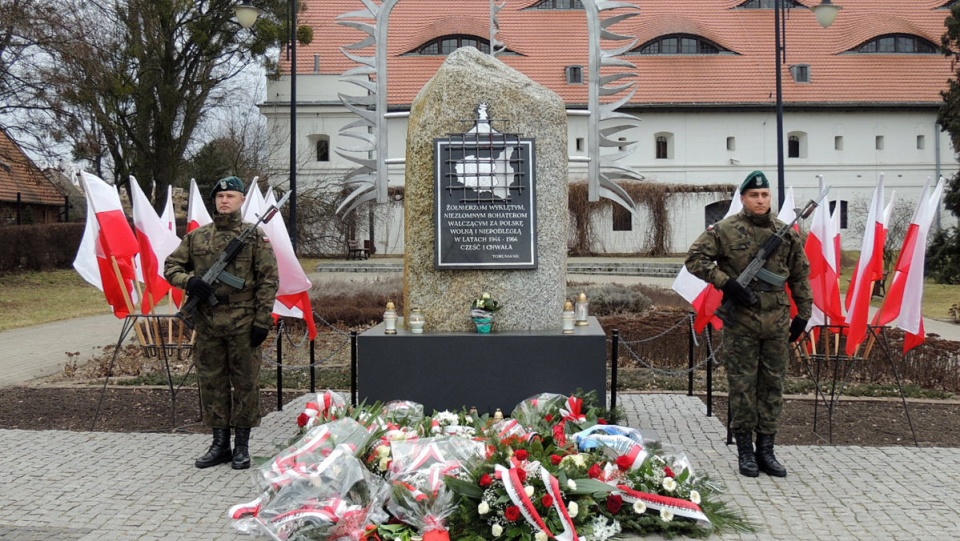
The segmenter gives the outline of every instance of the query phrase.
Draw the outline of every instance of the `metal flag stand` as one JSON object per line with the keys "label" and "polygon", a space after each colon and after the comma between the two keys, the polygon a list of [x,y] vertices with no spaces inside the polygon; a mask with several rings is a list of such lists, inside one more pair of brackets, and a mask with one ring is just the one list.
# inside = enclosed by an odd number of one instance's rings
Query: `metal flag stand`
{"label": "metal flag stand", "polygon": [[[173,315],[132,315],[126,316],[104,380],[96,412],[93,419],[90,430],[94,430],[102,409],[106,388],[116,361],[124,342],[131,331],[135,331],[143,355],[148,358],[158,358],[162,360],[166,374],[168,387],[171,393],[171,414],[172,430],[178,430],[177,413],[177,394],[193,369],[192,354],[196,333],[186,327],[183,321]],[[175,385],[170,360],[183,361],[190,361],[190,367]]]}
{"label": "metal flag stand", "polygon": [[[898,368],[890,352],[884,327],[868,325],[867,329],[869,337],[864,347],[859,347],[853,356],[844,353],[845,341],[843,337],[848,326],[834,325],[821,325],[815,327],[799,342],[794,346],[797,353],[809,371],[812,367],[811,375],[815,388],[813,431],[819,437],[818,424],[819,405],[822,400],[827,412],[827,442],[833,444],[833,415],[848,382],[852,370],[856,363],[865,361],[870,358],[874,345],[879,344],[884,356],[889,363],[894,375],[899,394],[915,445],[919,448],[919,442],[911,419]],[[819,336],[819,340],[815,340],[814,336]],[[818,351],[817,345],[818,341],[820,346]]]}

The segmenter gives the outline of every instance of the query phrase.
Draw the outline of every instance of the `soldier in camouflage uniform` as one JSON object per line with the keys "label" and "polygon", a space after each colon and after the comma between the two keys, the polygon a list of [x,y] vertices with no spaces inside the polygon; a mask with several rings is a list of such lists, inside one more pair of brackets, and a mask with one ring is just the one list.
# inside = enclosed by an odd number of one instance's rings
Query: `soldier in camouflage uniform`
{"label": "soldier in camouflage uniform", "polygon": [[[233,469],[245,469],[250,467],[249,440],[251,428],[259,425],[260,415],[258,382],[261,365],[260,347],[273,323],[271,314],[278,286],[278,268],[273,250],[262,230],[248,237],[238,257],[224,269],[245,282],[241,290],[217,281],[212,287],[200,279],[232,241],[253,224],[242,222],[240,209],[244,199],[243,182],[235,176],[218,181],[211,194],[217,211],[214,221],[187,234],[177,249],[165,260],[164,275],[171,284],[203,299],[215,294],[219,302],[213,307],[205,300],[200,303],[194,315],[197,333],[194,350],[204,422],[213,429],[213,445],[194,463],[198,469],[232,461]],[[234,451],[230,445],[230,428],[235,428]]]}
{"label": "soldier in camouflage uniform", "polygon": [[[769,183],[762,172],[756,171],[747,176],[740,188],[742,211],[707,228],[689,249],[685,265],[692,274],[722,290],[725,301],[732,298],[736,307],[724,320],[725,363],[728,372],[729,398],[732,411],[731,424],[737,442],[739,471],[743,476],[756,477],[762,471],[772,476],[786,477],[786,470],[774,456],[774,439],[783,405],[782,392],[789,352],[788,345],[797,340],[804,330],[811,313],[812,295],[809,283],[809,265],[800,235],[792,229],[764,266],[765,271],[749,286],[758,300],[752,305],[749,292],[735,280],[758,253],[766,240],[785,225],[771,215]],[[784,285],[788,286],[798,310],[797,316],[790,320],[790,301]],[[757,450],[753,446],[753,432],[757,432]]]}

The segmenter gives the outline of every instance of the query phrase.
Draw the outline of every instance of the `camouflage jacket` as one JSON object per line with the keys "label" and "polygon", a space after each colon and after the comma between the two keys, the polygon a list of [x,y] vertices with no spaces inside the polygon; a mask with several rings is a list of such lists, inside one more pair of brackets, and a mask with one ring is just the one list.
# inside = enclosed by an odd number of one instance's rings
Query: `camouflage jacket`
{"label": "camouflage jacket", "polygon": [[[245,286],[241,291],[221,282],[215,284],[213,293],[225,301],[213,307],[205,301],[200,303],[195,314],[195,321],[200,331],[222,336],[248,331],[251,325],[269,329],[272,325],[272,312],[279,283],[277,262],[272,247],[262,230],[258,228],[258,235],[251,235],[234,261],[226,266],[226,271],[245,281]],[[215,214],[213,223],[205,225],[187,234],[178,247],[165,260],[164,275],[173,286],[184,289],[191,276],[201,277],[215,262],[231,241],[253,224],[242,222],[240,212],[227,215]]]}
{"label": "camouflage jacket", "polygon": [[[744,209],[740,213],[729,217],[707,228],[690,247],[685,264],[690,273],[720,289],[729,278],[739,276],[757,254],[766,240],[786,224],[781,221],[768,216],[757,216]],[[799,317],[809,319],[811,315],[812,295],[809,279],[809,265],[799,233],[791,229],[777,250],[766,262],[765,269],[784,277],[797,307]],[[785,290],[770,291],[756,280],[751,285],[761,302],[747,310],[738,310],[738,313],[777,311],[788,308],[790,303]]]}

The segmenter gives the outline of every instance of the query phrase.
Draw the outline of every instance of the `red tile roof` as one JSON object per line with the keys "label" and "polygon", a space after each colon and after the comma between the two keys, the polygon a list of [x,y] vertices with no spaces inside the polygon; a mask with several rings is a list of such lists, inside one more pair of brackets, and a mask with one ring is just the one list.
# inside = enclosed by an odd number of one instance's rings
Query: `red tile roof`
{"label": "red tile roof", "polygon": [[[945,0],[834,0],[843,7],[831,28],[820,28],[811,10],[791,9],[786,20],[787,65],[783,66],[784,101],[789,104],[866,106],[915,104],[936,107],[952,73],[949,59],[939,54],[860,54],[846,52],[869,40],[888,33],[916,34],[938,45],[949,11],[941,8]],[[717,55],[634,55],[626,57],[637,66],[638,91],[631,103],[636,106],[672,105],[679,106],[769,105],[774,102],[775,80],[774,11],[736,8],[744,0],[628,0],[641,7],[638,16],[613,26],[615,32],[638,37],[637,46],[664,34],[697,34],[733,52]],[[557,92],[569,104],[586,104],[588,86],[566,84],[565,66],[581,65],[587,77],[588,49],[586,18],[583,11],[525,9],[537,0],[510,1],[499,15],[501,40],[518,55],[500,55],[501,60]],[[403,54],[442,35],[470,34],[489,39],[489,0],[400,0],[391,14],[388,40],[390,105],[407,106],[445,58]],[[314,26],[314,43],[301,47],[297,72],[312,73],[314,55],[320,54],[322,73],[337,74],[356,66],[340,52],[340,47],[360,41],[367,35],[334,22],[337,16],[363,7],[359,0],[307,0],[300,23]],[[795,64],[809,64],[811,83],[794,83],[787,66]],[[605,48],[615,48],[626,42],[603,42]],[[801,0],[811,8],[821,0]],[[373,55],[372,47],[361,51],[365,55]]]}
{"label": "red tile roof", "polygon": [[0,129],[0,201],[9,202],[16,202],[18,192],[23,203],[61,206],[64,202],[63,196],[4,130]]}

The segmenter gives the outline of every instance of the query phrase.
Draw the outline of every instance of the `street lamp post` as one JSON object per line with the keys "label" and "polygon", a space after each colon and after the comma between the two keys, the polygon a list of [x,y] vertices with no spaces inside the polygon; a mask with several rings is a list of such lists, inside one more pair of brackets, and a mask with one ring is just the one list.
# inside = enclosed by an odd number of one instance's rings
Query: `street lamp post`
{"label": "street lamp post", "polygon": [[[777,166],[778,208],[782,208],[785,196],[784,147],[783,108],[782,66],[786,63],[785,28],[785,13],[784,0],[774,0],[775,24],[776,58],[775,70],[776,74],[776,106]],[[812,8],[819,24],[824,28],[829,27],[834,21],[841,6],[832,4],[831,0],[822,0],[820,4]]]}
{"label": "street lamp post", "polygon": [[[297,253],[297,107],[297,70],[296,59],[298,0],[288,0],[288,7],[287,18],[290,67],[290,122],[289,177],[290,181],[289,216],[288,230],[293,250]],[[259,12],[252,4],[251,0],[242,0],[241,4],[235,6],[238,23],[244,28],[250,28],[255,22]]]}

